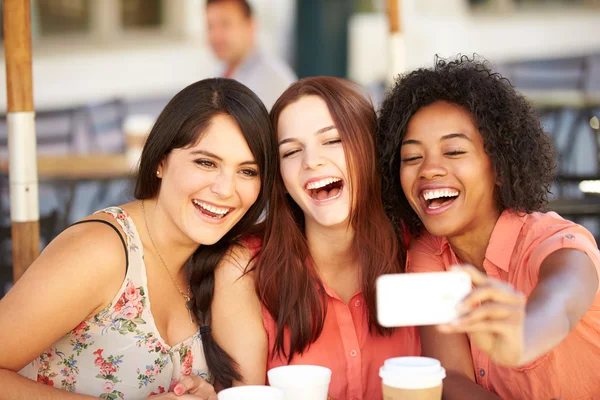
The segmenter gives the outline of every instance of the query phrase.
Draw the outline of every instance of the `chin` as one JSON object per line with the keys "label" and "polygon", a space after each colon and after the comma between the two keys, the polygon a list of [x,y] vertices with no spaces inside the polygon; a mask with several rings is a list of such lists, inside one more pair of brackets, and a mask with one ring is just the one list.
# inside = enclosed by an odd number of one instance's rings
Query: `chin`
{"label": "chin", "polygon": [[196,241],[199,245],[203,245],[208,246],[216,244],[220,240],[222,239],[223,235],[217,236],[219,235],[207,235],[206,234],[199,236],[196,240]]}
{"label": "chin", "polygon": [[206,227],[202,227],[201,229],[195,228],[195,232],[189,232],[191,233],[190,237],[197,243],[200,245],[213,245],[220,241],[225,235],[229,229],[221,231],[221,230],[206,229]]}
{"label": "chin", "polygon": [[326,227],[333,227],[346,224],[348,223],[349,217],[348,215],[332,215],[328,216],[322,216],[318,218],[315,218],[315,221],[320,225]]}
{"label": "chin", "polygon": [[457,227],[447,223],[426,223],[422,221],[425,228],[429,233],[435,236],[442,237],[450,237],[456,234],[458,230]]}

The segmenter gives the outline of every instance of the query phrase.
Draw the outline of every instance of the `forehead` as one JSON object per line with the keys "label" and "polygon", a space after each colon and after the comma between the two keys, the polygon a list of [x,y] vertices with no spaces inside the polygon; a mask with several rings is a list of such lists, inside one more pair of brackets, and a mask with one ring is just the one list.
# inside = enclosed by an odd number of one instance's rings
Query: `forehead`
{"label": "forehead", "polygon": [[462,133],[474,140],[475,136],[480,136],[471,115],[467,110],[460,106],[446,102],[441,101],[421,108],[411,117],[407,127],[406,138],[423,140],[427,138],[436,138],[451,133]]}
{"label": "forehead", "polygon": [[220,2],[214,3],[207,6],[206,13],[208,18],[233,19],[245,19],[246,17],[242,9],[242,6],[235,1],[222,1]]}
{"label": "forehead", "polygon": [[229,115],[220,114],[213,117],[207,129],[200,135],[199,139],[196,143],[189,147],[189,151],[199,150],[200,149],[208,151],[226,160],[247,161],[254,160],[252,153],[237,122]]}
{"label": "forehead", "polygon": [[309,96],[305,96],[284,108],[279,117],[277,130],[279,139],[291,137],[303,137],[309,135],[313,135],[318,130],[328,126],[334,125],[333,119],[324,100],[314,94]]}

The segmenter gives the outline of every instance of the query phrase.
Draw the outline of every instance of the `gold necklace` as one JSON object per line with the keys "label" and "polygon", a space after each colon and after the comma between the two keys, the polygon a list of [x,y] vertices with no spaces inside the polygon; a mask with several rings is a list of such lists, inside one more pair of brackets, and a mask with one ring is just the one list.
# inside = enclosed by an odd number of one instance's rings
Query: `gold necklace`
{"label": "gold necklace", "polygon": [[192,312],[191,314],[192,306],[190,286],[188,284],[188,288],[187,296],[182,290],[177,282],[172,275],[169,269],[158,251],[151,234],[148,223],[144,204],[144,200],[142,200],[141,205],[142,210],[145,224],[148,235],[155,252],[158,256],[162,264],[169,276],[172,281],[185,300],[186,301],[185,305],[188,311],[190,323],[193,323]]}

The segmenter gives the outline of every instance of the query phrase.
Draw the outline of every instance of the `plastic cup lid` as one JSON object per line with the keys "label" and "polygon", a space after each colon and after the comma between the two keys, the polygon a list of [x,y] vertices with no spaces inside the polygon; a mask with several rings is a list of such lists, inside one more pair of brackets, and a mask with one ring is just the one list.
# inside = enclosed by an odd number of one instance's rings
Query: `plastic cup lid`
{"label": "plastic cup lid", "polygon": [[277,367],[268,371],[268,378],[271,385],[276,386],[297,386],[306,385],[307,383],[320,385],[323,384],[329,384],[331,379],[331,370],[325,367],[313,365],[291,365],[287,366]]}
{"label": "plastic cup lid", "polygon": [[399,357],[386,360],[380,370],[380,377],[386,382],[391,382],[400,387],[412,388],[437,386],[446,376],[445,370],[439,361],[435,359],[426,357]]}

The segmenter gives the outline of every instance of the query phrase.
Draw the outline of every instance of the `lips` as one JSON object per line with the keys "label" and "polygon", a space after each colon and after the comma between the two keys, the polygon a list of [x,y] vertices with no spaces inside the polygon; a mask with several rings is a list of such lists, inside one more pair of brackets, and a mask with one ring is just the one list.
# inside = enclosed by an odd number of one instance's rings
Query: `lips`
{"label": "lips", "polygon": [[307,194],[314,200],[318,202],[324,202],[336,199],[341,195],[344,187],[344,183],[343,179],[339,177],[330,176],[328,177],[324,177],[312,179],[306,182],[304,187]]}
{"label": "lips", "polygon": [[221,220],[231,213],[235,208],[221,205],[197,199],[193,199],[192,202],[196,209],[197,209],[205,216],[217,220]]}
{"label": "lips", "polygon": [[430,186],[421,188],[419,195],[419,199],[423,209],[426,214],[435,215],[445,212],[454,202],[460,195],[460,191],[452,187],[444,186]]}

